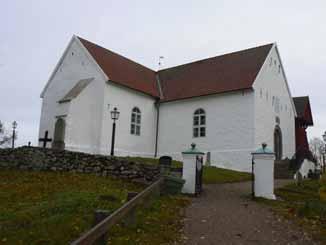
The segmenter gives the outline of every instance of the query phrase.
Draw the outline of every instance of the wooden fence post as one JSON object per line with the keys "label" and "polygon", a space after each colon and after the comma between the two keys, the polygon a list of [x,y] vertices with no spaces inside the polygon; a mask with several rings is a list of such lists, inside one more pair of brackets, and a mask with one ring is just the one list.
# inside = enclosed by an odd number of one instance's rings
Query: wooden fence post
{"label": "wooden fence post", "polygon": [[[93,226],[97,225],[99,223],[111,214],[111,212],[107,210],[96,210],[94,214],[94,221]],[[107,244],[108,237],[106,233],[97,240],[96,244],[100,245],[104,245]]]}
{"label": "wooden fence post", "polygon": [[72,245],[88,245],[96,243],[97,244],[107,244],[109,229],[116,224],[121,222],[126,225],[128,224],[136,224],[136,210],[139,205],[144,205],[148,197],[152,197],[154,195],[159,195],[164,185],[164,180],[165,179],[161,178],[153,183],[138,194],[139,193],[128,193],[127,200],[129,200],[111,214],[109,211],[104,210],[100,210],[96,211],[95,216],[95,226],[83,234],[77,239],[70,244]]}
{"label": "wooden fence post", "polygon": [[[135,226],[136,222],[136,207],[134,207],[129,213],[126,217],[124,223],[123,221],[124,225],[129,226]],[[136,192],[128,192],[127,197],[127,202],[134,198],[134,197],[138,195],[138,193]]]}
{"label": "wooden fence post", "polygon": [[146,201],[145,199],[143,204],[145,208],[149,208],[153,205],[154,201],[160,197],[161,190],[161,186],[157,186],[157,187],[153,189],[152,195],[150,195],[147,199]]}
{"label": "wooden fence post", "polygon": [[166,194],[166,180],[163,176],[163,179],[159,186],[159,195],[161,196]]}
{"label": "wooden fence post", "polygon": [[127,201],[129,201],[134,198],[134,197],[138,195],[138,192],[128,192],[127,197]]}

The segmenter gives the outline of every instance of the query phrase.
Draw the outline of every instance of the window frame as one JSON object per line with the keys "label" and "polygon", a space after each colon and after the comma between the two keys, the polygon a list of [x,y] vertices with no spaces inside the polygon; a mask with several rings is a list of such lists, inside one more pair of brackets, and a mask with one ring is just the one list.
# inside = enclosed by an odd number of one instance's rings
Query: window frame
{"label": "window frame", "polygon": [[141,134],[141,110],[137,107],[133,107],[133,108],[131,112],[131,118],[130,129],[130,133],[131,135],[140,136]]}
{"label": "window frame", "polygon": [[207,119],[205,110],[201,108],[197,109],[196,109],[193,114],[193,121],[192,134],[193,138],[201,138],[206,137],[207,134],[206,133]]}

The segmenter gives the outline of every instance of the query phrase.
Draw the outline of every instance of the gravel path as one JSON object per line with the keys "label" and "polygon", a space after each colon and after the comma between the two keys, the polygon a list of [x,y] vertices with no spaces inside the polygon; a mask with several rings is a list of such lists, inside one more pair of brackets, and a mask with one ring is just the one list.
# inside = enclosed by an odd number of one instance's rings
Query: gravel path
{"label": "gravel path", "polygon": [[[280,218],[274,214],[269,208],[249,200],[248,195],[250,192],[250,182],[244,182],[242,183],[211,185],[204,186],[204,191],[199,198],[194,198],[192,203],[186,210],[186,215],[184,231],[185,233],[185,240],[184,244],[191,245],[196,244],[211,245],[248,244],[260,244],[264,245],[275,244],[281,245],[294,244],[302,245],[319,244],[313,242],[307,235],[307,234],[290,222]],[[276,185],[280,185],[285,183],[277,181]]]}

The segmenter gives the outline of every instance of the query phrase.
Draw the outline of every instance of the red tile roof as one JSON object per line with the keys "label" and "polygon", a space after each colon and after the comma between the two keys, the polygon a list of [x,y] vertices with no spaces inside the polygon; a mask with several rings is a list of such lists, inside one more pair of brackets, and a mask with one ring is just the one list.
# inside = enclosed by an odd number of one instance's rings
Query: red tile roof
{"label": "red tile roof", "polygon": [[161,82],[164,97],[162,101],[168,101],[206,95],[233,91],[251,88],[255,79],[267,56],[273,44],[263,46],[249,49],[202,60],[187,64],[158,71]]}
{"label": "red tile roof", "polygon": [[232,91],[252,88],[253,83],[269,52],[273,45],[271,44],[236,52],[194,62],[162,70],[156,72],[122,56],[79,37],[79,39],[112,82],[137,90],[155,97],[160,97],[160,93],[157,85],[156,74],[159,77],[162,89],[163,96],[160,101],[169,101]]}
{"label": "red tile roof", "polygon": [[309,96],[302,96],[300,97],[293,97],[293,102],[294,102],[297,113],[297,118],[305,122],[305,124],[309,126],[313,126],[313,119],[310,104]]}
{"label": "red tile roof", "polygon": [[155,71],[150,69],[131,60],[95,44],[82,38],[78,37],[79,39],[89,52],[98,64],[109,79],[111,81],[130,88],[137,90],[155,97],[159,97],[159,91],[157,87],[156,76]]}

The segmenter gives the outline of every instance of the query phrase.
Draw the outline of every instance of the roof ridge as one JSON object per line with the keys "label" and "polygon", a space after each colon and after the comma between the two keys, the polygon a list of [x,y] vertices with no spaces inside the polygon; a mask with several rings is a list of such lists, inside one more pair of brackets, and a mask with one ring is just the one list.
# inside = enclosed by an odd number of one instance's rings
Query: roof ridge
{"label": "roof ridge", "polygon": [[251,50],[253,50],[265,47],[274,45],[274,43],[270,43],[268,44],[262,45],[254,47],[244,49],[235,51],[229,53],[225,53],[220,55],[215,56],[202,59],[193,61],[179,65],[178,65],[163,69],[157,71],[157,73],[171,69],[178,68],[184,66],[193,64],[210,60],[210,59],[214,59],[216,58],[225,56],[239,53]]}

